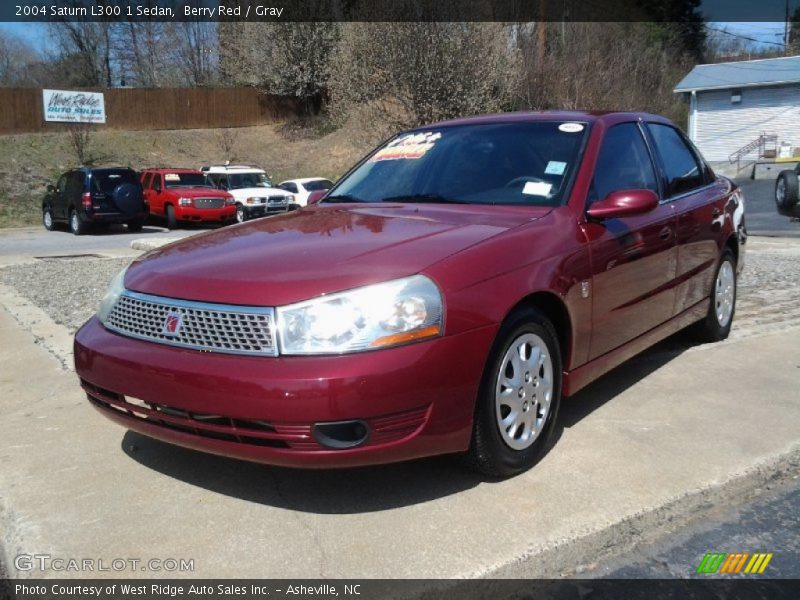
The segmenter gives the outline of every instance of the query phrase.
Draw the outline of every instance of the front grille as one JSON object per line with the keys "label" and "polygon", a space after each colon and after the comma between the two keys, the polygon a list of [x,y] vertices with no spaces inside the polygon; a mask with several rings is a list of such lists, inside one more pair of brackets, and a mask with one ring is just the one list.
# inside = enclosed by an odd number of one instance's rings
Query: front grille
{"label": "front grille", "polygon": [[108,329],[123,335],[163,344],[212,352],[269,356],[277,355],[274,333],[274,309],[264,307],[249,307],[193,302],[143,294],[126,290],[117,301],[105,323]]}
{"label": "front grille", "polygon": [[284,204],[288,204],[288,197],[283,195],[279,195],[277,196],[271,196],[267,197],[267,203],[271,205]]}
{"label": "front grille", "polygon": [[194,206],[199,209],[217,209],[221,208],[225,206],[225,200],[222,198],[195,198],[194,201]]}

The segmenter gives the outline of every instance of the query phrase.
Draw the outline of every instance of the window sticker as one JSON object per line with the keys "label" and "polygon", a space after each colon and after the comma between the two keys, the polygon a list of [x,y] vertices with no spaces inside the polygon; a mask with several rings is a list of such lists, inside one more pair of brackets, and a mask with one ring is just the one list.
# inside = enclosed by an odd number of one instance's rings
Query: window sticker
{"label": "window sticker", "polygon": [[165,174],[164,179],[165,177],[165,181],[180,181],[180,176],[179,174],[171,173],[167,173],[169,174]]}
{"label": "window sticker", "polygon": [[369,161],[374,162],[389,160],[410,159],[418,159],[425,155],[435,144],[442,137],[441,133],[437,133],[425,132],[427,133],[409,134],[401,137],[391,142],[385,147],[376,153]]}
{"label": "window sticker", "polygon": [[565,171],[567,164],[566,162],[556,161],[549,161],[547,165],[545,170],[545,174],[554,175],[563,175]]}
{"label": "window sticker", "polygon": [[575,133],[583,131],[584,125],[580,123],[563,123],[559,125],[558,129],[563,132],[570,133]]}
{"label": "window sticker", "polygon": [[552,184],[545,182],[526,182],[524,187],[522,191],[523,194],[540,196],[547,197],[550,192],[552,188]]}

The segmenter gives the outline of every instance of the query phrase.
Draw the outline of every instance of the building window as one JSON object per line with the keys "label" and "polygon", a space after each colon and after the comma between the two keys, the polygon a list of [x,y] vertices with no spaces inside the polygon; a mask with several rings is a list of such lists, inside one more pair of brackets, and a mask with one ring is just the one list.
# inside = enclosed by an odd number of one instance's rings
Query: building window
{"label": "building window", "polygon": [[742,92],[740,89],[736,89],[731,91],[731,103],[734,104],[741,104],[742,100]]}

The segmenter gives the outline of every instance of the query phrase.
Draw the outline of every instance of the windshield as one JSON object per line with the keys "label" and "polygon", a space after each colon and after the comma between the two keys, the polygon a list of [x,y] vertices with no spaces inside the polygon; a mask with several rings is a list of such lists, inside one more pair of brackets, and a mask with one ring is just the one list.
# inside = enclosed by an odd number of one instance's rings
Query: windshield
{"label": "windshield", "polygon": [[339,183],[323,202],[427,202],[555,206],[560,204],[568,181],[577,164],[583,140],[588,129],[584,122],[530,122],[471,124],[430,129],[401,134],[381,147],[354,171]]}
{"label": "windshield", "polygon": [[200,187],[212,187],[204,174],[198,173],[167,173],[164,177],[165,184],[167,188]]}
{"label": "windshield", "polygon": [[256,187],[271,187],[272,183],[265,173],[251,172],[253,173],[240,173],[228,174],[228,189],[236,189]]}
{"label": "windshield", "polygon": [[326,190],[330,189],[333,185],[331,181],[322,179],[324,180],[316,180],[307,182],[303,184],[306,190],[307,191],[311,192],[313,191]]}

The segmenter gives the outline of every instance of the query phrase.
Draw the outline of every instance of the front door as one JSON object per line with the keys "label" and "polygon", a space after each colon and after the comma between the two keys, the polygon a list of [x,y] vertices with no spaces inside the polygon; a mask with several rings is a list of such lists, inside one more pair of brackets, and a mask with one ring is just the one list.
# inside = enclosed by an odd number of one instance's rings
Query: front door
{"label": "front door", "polygon": [[[641,215],[597,221],[587,220],[583,227],[590,251],[592,270],[591,286],[593,330],[590,346],[590,359],[600,356],[620,346],[666,321],[672,316],[675,295],[674,282],[676,266],[675,216],[671,203],[661,203],[652,211]],[[598,158],[587,207],[613,192],[634,189],[649,189],[658,194],[660,189],[653,160],[638,123],[623,123],[612,127],[606,134]]]}

